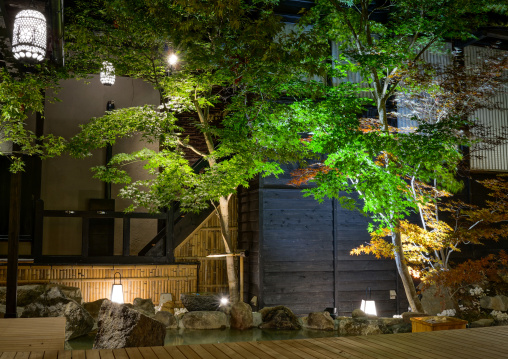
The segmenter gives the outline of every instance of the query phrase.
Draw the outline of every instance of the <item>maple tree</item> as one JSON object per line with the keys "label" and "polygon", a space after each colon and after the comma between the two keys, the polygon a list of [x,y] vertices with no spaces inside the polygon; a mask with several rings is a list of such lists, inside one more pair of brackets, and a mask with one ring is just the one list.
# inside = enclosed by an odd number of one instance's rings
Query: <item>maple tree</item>
{"label": "maple tree", "polygon": [[[300,144],[297,126],[288,119],[295,118],[294,105],[277,101],[283,96],[309,97],[314,88],[305,85],[302,46],[305,42],[311,50],[313,45],[305,39],[305,35],[282,31],[284,25],[274,13],[271,2],[226,1],[218,0],[210,2],[158,1],[143,2],[120,0],[106,1],[83,1],[72,15],[67,34],[69,50],[68,66],[83,72],[87,67],[97,73],[103,61],[113,62],[116,74],[143,79],[160,92],[161,107],[145,106],[115,110],[82,126],[82,131],[71,141],[72,154],[86,157],[93,149],[112,145],[120,138],[140,134],[144,141],[160,144],[160,151],[145,149],[131,153],[115,153],[108,165],[95,168],[95,178],[124,185],[119,195],[132,200],[131,210],[137,207],[145,207],[152,211],[172,207],[177,201],[183,211],[199,211],[213,204],[217,213],[226,254],[235,254],[235,249],[229,228],[229,201],[238,186],[248,186],[249,180],[258,175],[278,174],[282,172],[280,164],[290,159],[303,158],[308,151]],[[226,256],[230,300],[235,303],[239,298],[239,287],[233,256]],[[132,182],[126,166],[134,162],[142,162],[151,179]],[[198,172],[194,171],[188,153],[203,160],[209,166]],[[171,69],[167,64],[167,57],[172,51],[180,57],[180,63]],[[184,125],[201,137],[199,141],[192,141],[184,129]],[[282,143],[276,133],[288,134]]]}
{"label": "maple tree", "polygon": [[[462,87],[459,82],[449,89],[447,99],[450,103],[437,101],[437,111],[429,112],[427,117],[422,113],[412,131],[397,131],[390,127],[387,104],[392,96],[404,93],[425,98],[425,93],[446,95],[447,89],[434,82],[435,74],[425,69],[424,51],[441,49],[445,37],[463,39],[470,37],[470,32],[489,19],[480,15],[493,10],[504,12],[505,8],[496,8],[494,2],[472,1],[394,1],[390,2],[363,0],[355,1],[324,0],[316,2],[316,6],[305,14],[304,25],[314,25],[310,31],[321,41],[330,40],[353,66],[348,70],[359,73],[371,92],[377,112],[376,119],[342,121],[334,117],[332,109],[329,115],[318,112],[324,121],[314,133],[308,147],[326,157],[324,161],[295,173],[295,184],[301,180],[311,180],[317,183],[318,187],[308,190],[318,199],[328,196],[338,198],[343,206],[360,209],[391,237],[391,250],[409,302],[414,311],[423,311],[414,286],[402,245],[401,222],[411,211],[419,211],[430,198],[423,196],[414,196],[407,182],[412,180],[427,183],[436,181],[441,189],[456,191],[461,187],[454,175],[462,156],[457,145],[470,145],[473,138],[463,131],[474,122],[463,113],[440,110],[451,109],[464,98],[450,96]],[[323,108],[338,109],[324,101]],[[469,109],[476,108],[466,101],[464,106]],[[424,82],[416,81],[418,76],[427,78]],[[357,198],[363,201],[361,205],[356,202]],[[482,97],[471,93],[475,99]]]}

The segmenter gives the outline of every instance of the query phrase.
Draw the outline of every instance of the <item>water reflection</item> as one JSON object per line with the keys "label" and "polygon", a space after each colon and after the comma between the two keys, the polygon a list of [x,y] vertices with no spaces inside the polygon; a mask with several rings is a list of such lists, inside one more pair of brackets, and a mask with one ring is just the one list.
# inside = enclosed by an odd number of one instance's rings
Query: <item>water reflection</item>
{"label": "water reflection", "polygon": [[[232,329],[197,330],[183,329],[175,329],[167,330],[164,345],[177,345],[208,344],[230,342],[260,341],[277,340],[304,339],[307,338],[338,337],[338,331],[321,331],[304,329],[300,330],[289,330],[259,329],[258,328],[243,331]],[[66,349],[78,350],[79,349],[88,349],[92,348],[95,335],[95,331],[89,334],[66,342]]]}

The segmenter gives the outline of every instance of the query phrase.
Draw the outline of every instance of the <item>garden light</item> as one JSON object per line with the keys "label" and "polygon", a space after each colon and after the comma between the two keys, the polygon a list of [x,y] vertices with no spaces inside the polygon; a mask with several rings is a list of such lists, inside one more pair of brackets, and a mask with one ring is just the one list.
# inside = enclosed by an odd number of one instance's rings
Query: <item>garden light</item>
{"label": "garden light", "polygon": [[[114,275],[114,280],[111,292],[110,300],[115,303],[123,304],[124,302],[123,291],[123,287],[121,283],[121,274],[117,271]],[[117,273],[119,276],[119,284],[116,284],[116,277]]]}

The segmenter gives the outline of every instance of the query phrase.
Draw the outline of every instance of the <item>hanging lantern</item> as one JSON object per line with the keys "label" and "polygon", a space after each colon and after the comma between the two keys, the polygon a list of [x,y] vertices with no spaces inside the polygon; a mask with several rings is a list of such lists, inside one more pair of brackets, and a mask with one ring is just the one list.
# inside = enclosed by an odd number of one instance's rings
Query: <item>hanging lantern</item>
{"label": "hanging lantern", "polygon": [[33,63],[42,61],[45,57],[47,40],[46,29],[46,20],[44,15],[40,12],[36,10],[22,10],[15,16],[14,24],[12,46],[12,51],[15,59],[25,62]]}
{"label": "hanging lantern", "polygon": [[115,82],[115,69],[112,63],[107,61],[105,61],[101,64],[103,65],[102,70],[100,73],[100,81],[103,85],[108,86],[112,86]]}
{"label": "hanging lantern", "polygon": [[[116,303],[123,304],[124,302],[123,291],[123,287],[121,283],[121,274],[117,271],[114,275],[114,281],[112,286],[110,299],[111,301]],[[119,276],[119,284],[116,284],[116,277],[117,273]]]}

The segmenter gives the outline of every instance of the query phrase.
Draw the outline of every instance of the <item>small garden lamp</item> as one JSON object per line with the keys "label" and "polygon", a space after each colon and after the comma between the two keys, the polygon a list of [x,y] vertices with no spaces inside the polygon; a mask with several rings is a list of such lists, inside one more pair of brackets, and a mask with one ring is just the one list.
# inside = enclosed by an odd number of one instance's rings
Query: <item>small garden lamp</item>
{"label": "small garden lamp", "polygon": [[[113,302],[121,304],[125,303],[124,302],[123,291],[123,287],[121,281],[121,274],[117,271],[114,275],[114,281],[112,287],[110,300]],[[119,277],[119,284],[116,284],[116,277],[117,273]]]}
{"label": "small garden lamp", "polygon": [[102,69],[100,73],[100,81],[103,85],[108,86],[112,86],[115,82],[115,69],[112,63],[105,60],[102,64]]}
{"label": "small garden lamp", "polygon": [[46,18],[42,13],[34,9],[20,11],[15,17],[14,22],[12,42],[12,50],[14,58],[22,62],[31,63],[41,62],[44,58],[46,53],[47,39]]}
{"label": "small garden lamp", "polygon": [[364,298],[361,302],[361,306],[360,308],[365,314],[377,316],[377,312],[376,308],[375,301],[371,299],[371,289],[369,286],[366,290],[365,300]]}

